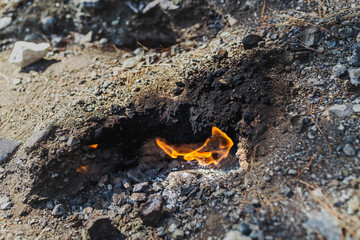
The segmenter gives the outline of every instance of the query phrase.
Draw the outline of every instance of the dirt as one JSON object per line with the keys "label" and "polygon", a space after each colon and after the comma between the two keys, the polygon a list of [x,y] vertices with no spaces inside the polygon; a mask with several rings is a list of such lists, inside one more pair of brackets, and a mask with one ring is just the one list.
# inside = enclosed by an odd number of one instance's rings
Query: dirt
{"label": "dirt", "polygon": [[[241,42],[249,33],[262,35],[260,29],[266,27],[266,23],[258,23],[259,29],[253,29],[253,20],[247,25],[223,29],[213,38],[203,44],[191,33],[196,27],[182,36],[181,42],[171,48],[143,49],[149,62],[153,53],[158,53],[160,59],[151,64],[145,62],[130,69],[122,69],[122,63],[134,55],[133,51],[122,50],[110,44],[104,46],[96,42],[81,46],[69,44],[64,50],[55,51],[44,59],[21,70],[7,62],[11,50],[0,51],[1,70],[0,111],[0,136],[26,143],[31,136],[47,126],[49,130],[35,147],[22,147],[9,159],[1,163],[5,173],[0,173],[1,196],[9,195],[13,206],[8,210],[0,210],[2,225],[0,239],[15,239],[19,236],[25,239],[89,239],[87,208],[94,213],[110,216],[113,239],[170,239],[176,231],[170,231],[172,224],[185,232],[185,239],[222,239],[232,230],[241,231],[237,226],[242,223],[250,222],[253,234],[260,231],[269,239],[322,239],[324,231],[306,226],[311,212],[326,208],[339,222],[336,229],[348,239],[358,239],[359,211],[349,214],[348,201],[359,196],[359,150],[358,113],[353,112],[347,117],[340,117],[332,112],[326,113],[327,109],[335,104],[355,105],[359,89],[348,85],[348,75],[322,86],[309,84],[308,80],[314,72],[325,79],[334,64],[313,49],[294,44],[284,36],[273,41],[264,36],[258,47],[245,51]],[[211,126],[217,126],[235,142],[229,157],[218,165],[203,166],[180,159],[171,159],[155,143],[155,137],[162,137],[172,144],[187,144],[196,148],[210,136]],[[139,215],[140,201],[125,201],[131,206],[129,212],[121,214],[111,208],[114,195],[123,193],[128,199],[131,194],[124,181],[129,181],[130,185],[149,181],[147,196],[163,196],[165,204],[160,224],[155,227],[147,226],[141,222]],[[171,191],[186,192],[189,187],[189,197],[176,201],[177,207],[171,208]],[[52,215],[54,206],[60,203],[67,209],[60,217]],[[351,157],[342,151],[347,142],[354,145],[355,152]],[[186,230],[185,225],[195,219],[203,225]],[[270,26],[267,30],[273,34],[282,34]],[[158,235],[159,228],[163,227],[166,234]],[[20,84],[12,84],[15,78],[20,78]],[[73,145],[68,142],[72,138],[79,142]],[[252,239],[265,239],[258,235],[252,235]],[[250,17],[254,12],[242,10]],[[178,180],[176,174],[188,176]],[[280,10],[286,5],[273,5]],[[91,144],[99,144],[96,149],[90,148]],[[351,135],[353,140],[342,140]],[[261,8],[257,6],[255,12],[260,13]],[[206,36],[215,34],[211,29]],[[294,24],[301,32],[303,27]],[[183,27],[194,23],[185,22]],[[291,191],[284,194],[287,186]],[[339,128],[342,123],[347,130]],[[316,67],[324,64],[323,70]],[[349,195],[345,201],[343,195]]]}

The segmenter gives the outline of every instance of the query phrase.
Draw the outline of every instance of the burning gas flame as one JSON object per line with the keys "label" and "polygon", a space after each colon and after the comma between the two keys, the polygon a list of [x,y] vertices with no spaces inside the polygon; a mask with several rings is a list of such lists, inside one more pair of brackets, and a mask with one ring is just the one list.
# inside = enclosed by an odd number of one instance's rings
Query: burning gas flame
{"label": "burning gas flame", "polygon": [[209,165],[213,163],[217,164],[223,159],[227,157],[231,148],[233,145],[233,141],[223,132],[217,127],[213,126],[212,133],[211,137],[207,139],[203,145],[199,148],[195,150],[187,147],[178,146],[172,146],[167,144],[164,139],[157,138],[156,142],[159,147],[172,158],[176,158],[179,156],[183,156],[184,160],[188,161],[197,160],[200,165]]}
{"label": "burning gas flame", "polygon": [[91,144],[93,145],[89,145],[89,148],[93,149],[97,149],[98,145],[99,144]]}
{"label": "burning gas flame", "polygon": [[79,166],[81,167],[77,168],[76,172],[77,172],[84,175],[88,173],[90,169],[89,166],[90,165],[85,165],[83,166]]}

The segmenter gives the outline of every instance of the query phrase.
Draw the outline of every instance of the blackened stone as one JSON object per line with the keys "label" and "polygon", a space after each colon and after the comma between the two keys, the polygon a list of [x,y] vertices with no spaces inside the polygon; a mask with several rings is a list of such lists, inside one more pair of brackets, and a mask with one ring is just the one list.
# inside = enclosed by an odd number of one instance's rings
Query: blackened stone
{"label": "blackened stone", "polygon": [[233,82],[238,82],[246,80],[245,79],[244,75],[238,75],[233,78]]}
{"label": "blackened stone", "polygon": [[270,105],[271,105],[270,99],[267,97],[263,97],[261,100],[263,104]]}
{"label": "blackened stone", "polygon": [[339,28],[339,33],[340,37],[345,39],[348,38],[353,37],[355,33],[353,28],[349,26],[347,26]]}
{"label": "blackened stone", "polygon": [[280,192],[282,196],[290,197],[294,194],[293,193],[289,187],[287,186],[285,186],[281,188],[280,191]]}
{"label": "blackened stone", "polygon": [[248,224],[244,222],[240,224],[238,228],[241,233],[247,236],[251,233],[252,230],[251,229],[249,225],[250,224]]}
{"label": "blackened stone", "polygon": [[254,117],[251,112],[247,111],[245,111],[243,117],[244,117],[244,121],[248,124],[250,124],[254,119]]}
{"label": "blackened stone", "polygon": [[173,92],[175,96],[176,96],[180,95],[183,91],[184,89],[177,87],[173,89]]}
{"label": "blackened stone", "polygon": [[264,40],[263,39],[261,36],[257,35],[249,35],[245,37],[242,42],[244,46],[244,49],[251,49],[257,47],[259,42]]}
{"label": "blackened stone", "polygon": [[131,170],[127,172],[127,175],[130,180],[135,183],[147,182],[148,180],[145,175],[140,172],[136,170]]}
{"label": "blackened stone", "polygon": [[70,147],[72,147],[80,143],[80,140],[77,138],[73,136],[70,136],[67,142],[67,145]]}
{"label": "blackened stone", "polygon": [[225,72],[221,69],[217,69],[219,70],[215,70],[212,74],[212,76],[217,77],[219,77],[223,75],[224,73]]}
{"label": "blackened stone", "polygon": [[175,83],[176,85],[177,86],[181,88],[186,86],[185,85],[183,82],[179,81]]}
{"label": "blackened stone", "polygon": [[155,226],[160,222],[162,215],[162,206],[163,206],[162,202],[162,198],[159,196],[155,197],[151,197],[147,202],[142,204],[140,207],[140,216],[145,225]]}
{"label": "blackened stone", "polygon": [[90,239],[92,240],[113,239],[124,239],[124,237],[117,228],[112,225],[110,220],[108,216],[95,214],[91,214],[89,217],[88,221],[86,223],[86,228],[89,234]]}

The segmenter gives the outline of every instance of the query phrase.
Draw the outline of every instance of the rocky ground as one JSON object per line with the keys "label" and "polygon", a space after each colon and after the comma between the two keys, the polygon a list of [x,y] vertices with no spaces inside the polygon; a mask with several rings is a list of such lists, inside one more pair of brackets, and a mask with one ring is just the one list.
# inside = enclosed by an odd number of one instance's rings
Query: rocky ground
{"label": "rocky ground", "polygon": [[[360,4],[355,1],[169,1],[110,1],[1,1],[0,35],[1,39],[0,100],[0,239],[278,239],[360,239],[360,149]],[[217,126],[235,142],[228,157],[217,165],[201,166],[196,162],[170,158],[155,143],[155,137],[161,137],[173,144],[184,144],[192,148],[198,147],[211,135],[211,126]],[[8,62],[13,44],[17,40],[51,43],[51,48],[44,59],[22,68]]]}

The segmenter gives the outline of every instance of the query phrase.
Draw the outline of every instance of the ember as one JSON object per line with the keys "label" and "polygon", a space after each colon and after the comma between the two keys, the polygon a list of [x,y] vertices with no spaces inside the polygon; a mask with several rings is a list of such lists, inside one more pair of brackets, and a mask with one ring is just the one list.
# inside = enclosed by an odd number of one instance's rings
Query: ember
{"label": "ember", "polygon": [[87,174],[89,171],[89,165],[84,165],[86,166],[80,166],[76,171],[81,174]]}
{"label": "ember", "polygon": [[184,160],[188,161],[197,160],[200,165],[209,165],[213,163],[217,164],[223,159],[227,157],[231,148],[233,145],[233,141],[223,132],[218,128],[214,126],[212,129],[212,136],[206,140],[204,144],[199,148],[195,150],[187,147],[179,146],[172,146],[167,144],[164,139],[157,138],[156,141],[157,145],[171,157],[176,158],[179,156],[183,156]]}
{"label": "ember", "polygon": [[89,145],[89,148],[93,149],[97,149],[98,145],[99,144],[91,144],[93,145]]}

